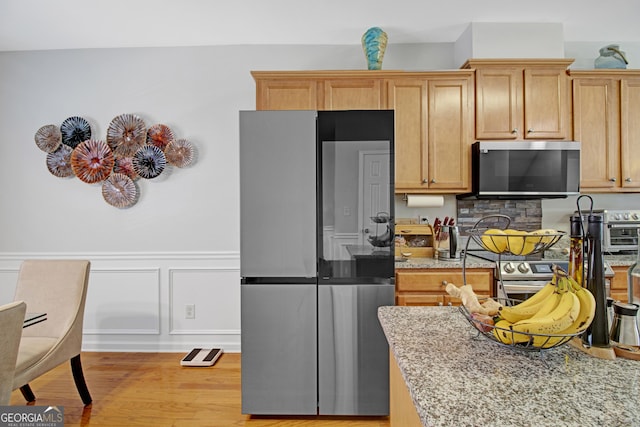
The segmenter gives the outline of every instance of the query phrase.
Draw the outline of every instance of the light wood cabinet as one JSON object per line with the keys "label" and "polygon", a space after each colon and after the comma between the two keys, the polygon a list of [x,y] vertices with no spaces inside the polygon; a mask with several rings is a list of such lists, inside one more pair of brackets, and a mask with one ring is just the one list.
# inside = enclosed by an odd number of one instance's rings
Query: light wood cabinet
{"label": "light wood cabinet", "polygon": [[470,191],[470,147],[473,142],[474,93],[474,74],[473,70],[455,70],[443,72],[381,71],[252,71],[256,84],[256,109],[261,110],[314,110],[393,109],[395,113],[395,145],[396,193],[458,193]]}
{"label": "light wood cabinet", "polygon": [[611,280],[610,287],[610,295],[614,300],[624,302],[628,302],[628,269],[631,267],[625,266],[611,266],[614,272],[614,276]]}
{"label": "light wood cabinet", "polygon": [[423,425],[407,386],[393,353],[393,349],[389,349],[389,360],[390,408],[390,413],[389,415],[390,427],[422,427]]}
{"label": "light wood cabinet", "polygon": [[322,109],[327,110],[379,110],[385,107],[384,93],[382,89],[383,83],[382,79],[364,78],[351,78],[349,79],[333,79],[324,81],[323,85],[324,95],[324,104]]}
{"label": "light wood cabinet", "polygon": [[318,102],[317,89],[317,83],[314,79],[308,78],[299,78],[283,79],[268,73],[252,72],[256,81],[256,110],[313,110],[317,109]]}
{"label": "light wood cabinet", "polygon": [[[396,269],[396,305],[461,305],[460,299],[451,297],[445,290],[446,283],[452,283],[459,287],[464,284],[462,270],[454,268],[431,268],[427,269]],[[467,284],[471,284],[475,293],[480,296],[493,296],[493,269],[489,268],[466,268],[466,274]]]}
{"label": "light wood cabinet", "polygon": [[640,117],[640,70],[586,70],[584,71],[571,71],[573,94],[573,138],[581,143],[581,190],[592,192],[637,192],[640,188],[640,164],[637,160],[640,155],[640,123],[636,117]]}
{"label": "light wood cabinet", "polygon": [[476,139],[503,139],[507,140],[538,139],[570,139],[570,94],[567,68],[574,61],[570,59],[470,59],[462,67],[475,69],[476,75],[476,133]]}
{"label": "light wood cabinet", "polygon": [[372,109],[377,110],[386,108],[386,93],[384,87],[386,75],[394,75],[396,72],[378,71],[252,71],[251,73],[256,83],[256,110],[343,110]]}
{"label": "light wood cabinet", "polygon": [[395,185],[397,193],[448,193],[469,191],[470,185],[470,147],[473,142],[473,73],[456,73],[427,73],[389,80],[388,85],[388,108],[395,110],[396,124],[396,180]]}

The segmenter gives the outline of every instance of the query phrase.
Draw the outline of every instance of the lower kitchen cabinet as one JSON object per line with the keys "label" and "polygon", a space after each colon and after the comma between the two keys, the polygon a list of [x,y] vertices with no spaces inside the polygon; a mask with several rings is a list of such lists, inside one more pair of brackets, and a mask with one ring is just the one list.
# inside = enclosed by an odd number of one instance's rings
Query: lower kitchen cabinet
{"label": "lower kitchen cabinet", "polygon": [[611,266],[614,272],[614,276],[611,280],[610,289],[610,296],[615,300],[623,302],[628,302],[628,272],[629,266]]}
{"label": "lower kitchen cabinet", "polygon": [[[450,283],[461,287],[464,283],[462,269],[452,268],[430,268],[428,269],[409,269],[396,271],[396,305],[415,306],[461,305],[460,299],[452,297],[445,291],[446,284]],[[479,296],[493,296],[493,269],[489,268],[473,269],[466,268],[466,282],[471,285],[475,293]]]}
{"label": "lower kitchen cabinet", "polygon": [[417,412],[416,407],[413,401],[399,367],[391,349],[389,352],[389,366],[390,370],[389,374],[390,382],[390,427],[422,427],[423,425]]}

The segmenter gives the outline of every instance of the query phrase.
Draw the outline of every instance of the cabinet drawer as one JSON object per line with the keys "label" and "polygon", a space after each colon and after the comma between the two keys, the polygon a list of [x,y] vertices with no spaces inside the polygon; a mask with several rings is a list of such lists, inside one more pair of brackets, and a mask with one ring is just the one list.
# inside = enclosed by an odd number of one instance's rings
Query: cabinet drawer
{"label": "cabinet drawer", "polygon": [[[440,292],[445,293],[445,289],[446,283],[451,283],[460,286],[464,285],[463,280],[462,272],[454,269],[448,270],[430,271],[414,271],[410,272],[400,271],[396,271],[396,289],[400,292]],[[477,294],[490,294],[492,286],[493,274],[491,269],[485,270],[466,270],[467,285],[469,283]]]}
{"label": "cabinet drawer", "polygon": [[414,294],[401,294],[397,296],[397,305],[402,306],[438,306],[444,304],[444,295]]}

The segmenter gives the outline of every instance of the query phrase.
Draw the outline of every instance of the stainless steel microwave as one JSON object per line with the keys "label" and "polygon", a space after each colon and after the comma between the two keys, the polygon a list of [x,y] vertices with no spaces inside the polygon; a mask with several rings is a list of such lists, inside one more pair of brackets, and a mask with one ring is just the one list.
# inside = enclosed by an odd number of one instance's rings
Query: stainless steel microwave
{"label": "stainless steel microwave", "polygon": [[515,199],[560,198],[579,194],[580,172],[580,143],[576,141],[477,141],[472,146],[472,193],[458,198],[465,198],[469,196],[476,198]]}

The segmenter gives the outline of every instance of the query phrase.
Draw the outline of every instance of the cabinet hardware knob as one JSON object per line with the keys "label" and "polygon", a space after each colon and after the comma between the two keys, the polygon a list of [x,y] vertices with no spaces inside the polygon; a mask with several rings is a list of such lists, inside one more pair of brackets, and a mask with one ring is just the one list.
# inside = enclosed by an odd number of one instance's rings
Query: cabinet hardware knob
{"label": "cabinet hardware knob", "polygon": [[451,306],[452,306],[452,302],[450,302],[446,305]]}
{"label": "cabinet hardware knob", "polygon": [[426,179],[426,178],[421,181],[425,184],[427,184],[429,182],[428,179]]}
{"label": "cabinet hardware knob", "polygon": [[527,132],[529,133],[533,133],[535,131],[531,128],[529,128]]}
{"label": "cabinet hardware knob", "polygon": [[611,178],[610,179],[611,182],[615,182],[618,180],[614,177],[613,177]]}
{"label": "cabinet hardware knob", "polygon": [[449,283],[445,280],[442,281],[442,286],[445,286]]}
{"label": "cabinet hardware knob", "polygon": [[368,233],[370,232],[369,228],[364,228],[363,231],[363,233]]}
{"label": "cabinet hardware knob", "polygon": [[443,304],[444,303],[440,302],[439,301],[438,306],[443,306]]}
{"label": "cabinet hardware knob", "polygon": [[431,181],[429,181],[433,184],[437,182],[436,181],[435,179],[431,179]]}
{"label": "cabinet hardware knob", "polygon": [[518,128],[514,128],[511,133],[513,134],[517,134],[518,132]]}
{"label": "cabinet hardware knob", "polygon": [[627,182],[632,182],[632,179],[629,177],[628,177],[624,180]]}

